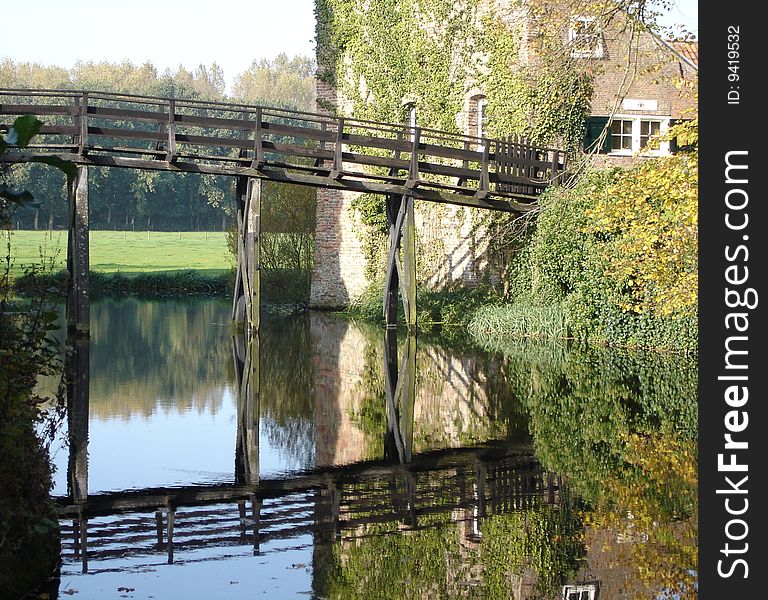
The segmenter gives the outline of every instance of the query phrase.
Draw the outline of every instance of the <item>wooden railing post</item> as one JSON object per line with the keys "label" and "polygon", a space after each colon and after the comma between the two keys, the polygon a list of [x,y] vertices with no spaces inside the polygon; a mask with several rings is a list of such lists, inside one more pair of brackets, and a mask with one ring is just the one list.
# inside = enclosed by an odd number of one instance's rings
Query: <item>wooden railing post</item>
{"label": "wooden railing post", "polygon": [[79,120],[79,144],[78,153],[82,155],[86,154],[89,141],[88,136],[88,93],[84,92],[81,97],[80,103]]}
{"label": "wooden railing post", "polygon": [[339,118],[337,122],[337,129],[334,150],[333,165],[330,177],[335,180],[340,179],[342,175],[343,165],[343,134],[345,122],[344,118]]}
{"label": "wooden railing post", "polygon": [[170,163],[175,160],[176,152],[176,103],[174,99],[169,99],[169,106],[167,130],[167,137],[166,162]]}
{"label": "wooden railing post", "polygon": [[421,127],[415,127],[413,132],[412,141],[408,180],[405,185],[408,188],[412,189],[418,186],[419,182],[419,170],[418,161],[419,147],[421,135]]}
{"label": "wooden railing post", "polygon": [[489,189],[489,141],[483,138],[482,156],[481,163],[481,171],[479,179],[478,188],[475,197],[483,200],[488,195]]}
{"label": "wooden railing post", "polygon": [[253,169],[260,170],[264,163],[263,150],[263,144],[262,135],[263,137],[262,122],[263,112],[261,107],[257,107],[255,117],[254,140],[254,158],[252,164]]}

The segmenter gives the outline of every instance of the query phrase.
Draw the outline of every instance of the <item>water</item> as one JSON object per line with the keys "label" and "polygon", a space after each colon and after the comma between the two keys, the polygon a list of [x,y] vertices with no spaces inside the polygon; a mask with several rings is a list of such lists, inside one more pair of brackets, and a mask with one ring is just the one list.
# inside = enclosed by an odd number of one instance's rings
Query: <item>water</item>
{"label": "water", "polygon": [[232,334],[226,301],[143,301],[128,299],[95,303],[92,309],[92,339],[75,346],[75,358],[90,366],[88,378],[72,389],[68,428],[54,444],[55,494],[62,508],[62,572],[58,597],[95,598],[564,598],[693,597],[696,558],[695,363],[677,357],[508,342],[491,352],[439,339],[385,339],[382,331],[325,314],[265,318],[260,338],[250,345]]}

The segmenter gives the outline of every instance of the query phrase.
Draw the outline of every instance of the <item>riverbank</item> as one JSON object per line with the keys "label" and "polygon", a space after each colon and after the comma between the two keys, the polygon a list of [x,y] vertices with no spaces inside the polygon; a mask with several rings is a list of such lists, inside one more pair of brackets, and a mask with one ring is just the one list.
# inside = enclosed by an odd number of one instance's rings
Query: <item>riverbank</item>
{"label": "riverbank", "polygon": [[7,287],[4,282],[0,301],[0,598],[20,598],[47,580],[58,569],[60,544],[56,513],[49,496],[52,483],[52,470],[46,444],[41,434],[43,415],[38,406],[45,399],[38,397],[35,386],[38,375],[55,375],[58,371],[58,345],[49,336],[56,314],[48,312],[43,304],[33,302],[31,306],[16,307],[9,302]]}

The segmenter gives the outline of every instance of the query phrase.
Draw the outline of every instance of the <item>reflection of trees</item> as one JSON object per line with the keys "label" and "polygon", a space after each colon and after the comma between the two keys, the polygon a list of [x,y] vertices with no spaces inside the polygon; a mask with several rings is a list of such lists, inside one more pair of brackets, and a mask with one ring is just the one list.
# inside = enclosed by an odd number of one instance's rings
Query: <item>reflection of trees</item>
{"label": "reflection of trees", "polygon": [[261,349],[261,417],[271,444],[283,450],[290,456],[303,463],[308,460],[313,461],[315,451],[313,381],[309,319],[307,315],[284,318],[265,317],[262,322]]}
{"label": "reflection of trees", "polygon": [[231,384],[231,346],[227,303],[217,300],[196,300],[192,301],[123,299],[99,301],[92,306],[91,379],[91,415],[102,418],[129,417],[135,414],[149,416],[159,409],[183,411],[189,410],[217,412],[222,402],[222,387]]}
{"label": "reflection of trees", "polygon": [[526,401],[537,455],[545,467],[568,477],[573,489],[591,506],[584,519],[589,524],[588,535],[595,536],[595,546],[604,547],[604,556],[596,559],[615,572],[623,569],[626,588],[613,590],[628,598],[642,597],[665,588],[690,587],[697,563],[697,464],[697,367],[694,360],[669,354],[624,352],[620,350],[590,347],[571,348],[520,343],[507,345],[504,350],[508,360],[511,384]]}
{"label": "reflection of trees", "polygon": [[576,569],[578,560],[584,553],[580,522],[572,504],[567,500],[563,503],[492,515],[480,523],[482,537],[474,541],[467,538],[467,525],[450,514],[420,516],[418,530],[403,529],[401,522],[371,523],[353,534],[355,539],[336,541],[323,561],[322,570],[316,573],[316,589],[326,597],[342,599],[417,598],[448,598],[493,599],[553,597],[552,593]]}

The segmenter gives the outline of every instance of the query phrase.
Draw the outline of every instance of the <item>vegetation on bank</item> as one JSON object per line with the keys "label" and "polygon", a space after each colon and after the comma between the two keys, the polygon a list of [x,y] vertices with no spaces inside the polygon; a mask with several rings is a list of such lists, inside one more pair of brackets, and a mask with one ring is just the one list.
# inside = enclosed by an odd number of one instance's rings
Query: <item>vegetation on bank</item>
{"label": "vegetation on bank", "polygon": [[[518,335],[537,337],[568,337],[623,346],[671,349],[688,352],[697,351],[698,183],[697,129],[695,121],[670,135],[686,135],[695,151],[646,160],[630,169],[593,169],[580,176],[573,188],[551,188],[542,200],[538,218],[520,242],[507,277],[508,288],[504,306],[483,308],[474,315],[469,327],[475,337]],[[531,321],[533,326],[521,331],[524,324]],[[540,318],[528,318],[537,310]]]}
{"label": "vegetation on bank", "polygon": [[[177,296],[190,295],[231,296],[234,280],[235,232],[186,232],[90,231],[90,288],[93,296]],[[280,232],[266,231],[261,235],[261,287],[264,300],[293,302],[303,305],[308,302],[310,279],[314,248],[314,209],[294,200],[288,190],[276,194],[288,207],[283,215],[294,224],[293,231]],[[66,232],[15,231],[10,234],[13,242],[11,273],[15,291],[24,295],[32,293],[42,285],[53,286],[60,297],[64,293],[66,281]],[[26,273],[29,267],[43,261],[49,266],[48,273],[42,282],[39,272]],[[270,228],[280,216],[273,205],[265,213],[266,226]],[[294,219],[291,210],[299,215]]]}
{"label": "vegetation on bank", "polygon": [[[12,286],[10,272],[11,239],[2,236],[5,246],[4,263],[0,270],[0,598],[17,598],[35,589],[51,576],[58,565],[59,555],[58,525],[54,508],[50,500],[51,472],[47,446],[40,433],[44,418],[37,405],[49,400],[36,392],[38,376],[59,374],[59,344],[50,333],[55,329],[56,313],[50,310],[45,289],[38,290],[31,301],[21,304],[12,300]],[[35,199],[30,191],[7,184],[7,167],[0,164],[0,232],[4,231],[20,207],[34,205]],[[32,116],[25,116],[17,119],[0,140],[0,155],[10,143],[25,148],[43,124]],[[69,177],[72,173],[71,164],[53,158],[40,160],[58,167]],[[53,398],[59,399],[58,391]]]}
{"label": "vegetation on bank", "polygon": [[585,502],[583,522],[590,531],[611,531],[612,540],[604,551],[611,552],[617,568],[629,568],[630,579],[643,589],[642,597],[649,597],[661,589],[692,589],[698,557],[697,526],[697,462],[698,408],[696,403],[698,376],[695,358],[649,351],[629,351],[599,346],[515,338],[494,337],[484,346],[503,355],[504,377],[513,395],[523,403],[537,456],[546,470],[566,475],[570,489]]}
{"label": "vegetation on bank", "polygon": [[[647,159],[630,168],[591,169],[580,175],[570,187],[551,187],[543,196],[535,218],[521,225],[518,218],[498,215],[489,228],[491,253],[507,253],[499,284],[471,290],[420,291],[418,295],[419,317],[422,327],[436,323],[467,327],[474,339],[482,343],[494,338],[521,337],[556,339],[568,338],[626,347],[662,349],[688,353],[697,352],[698,186],[697,121],[670,128],[669,135],[685,139],[693,150],[670,156]],[[381,285],[371,287],[351,309],[352,314],[381,320]]]}

